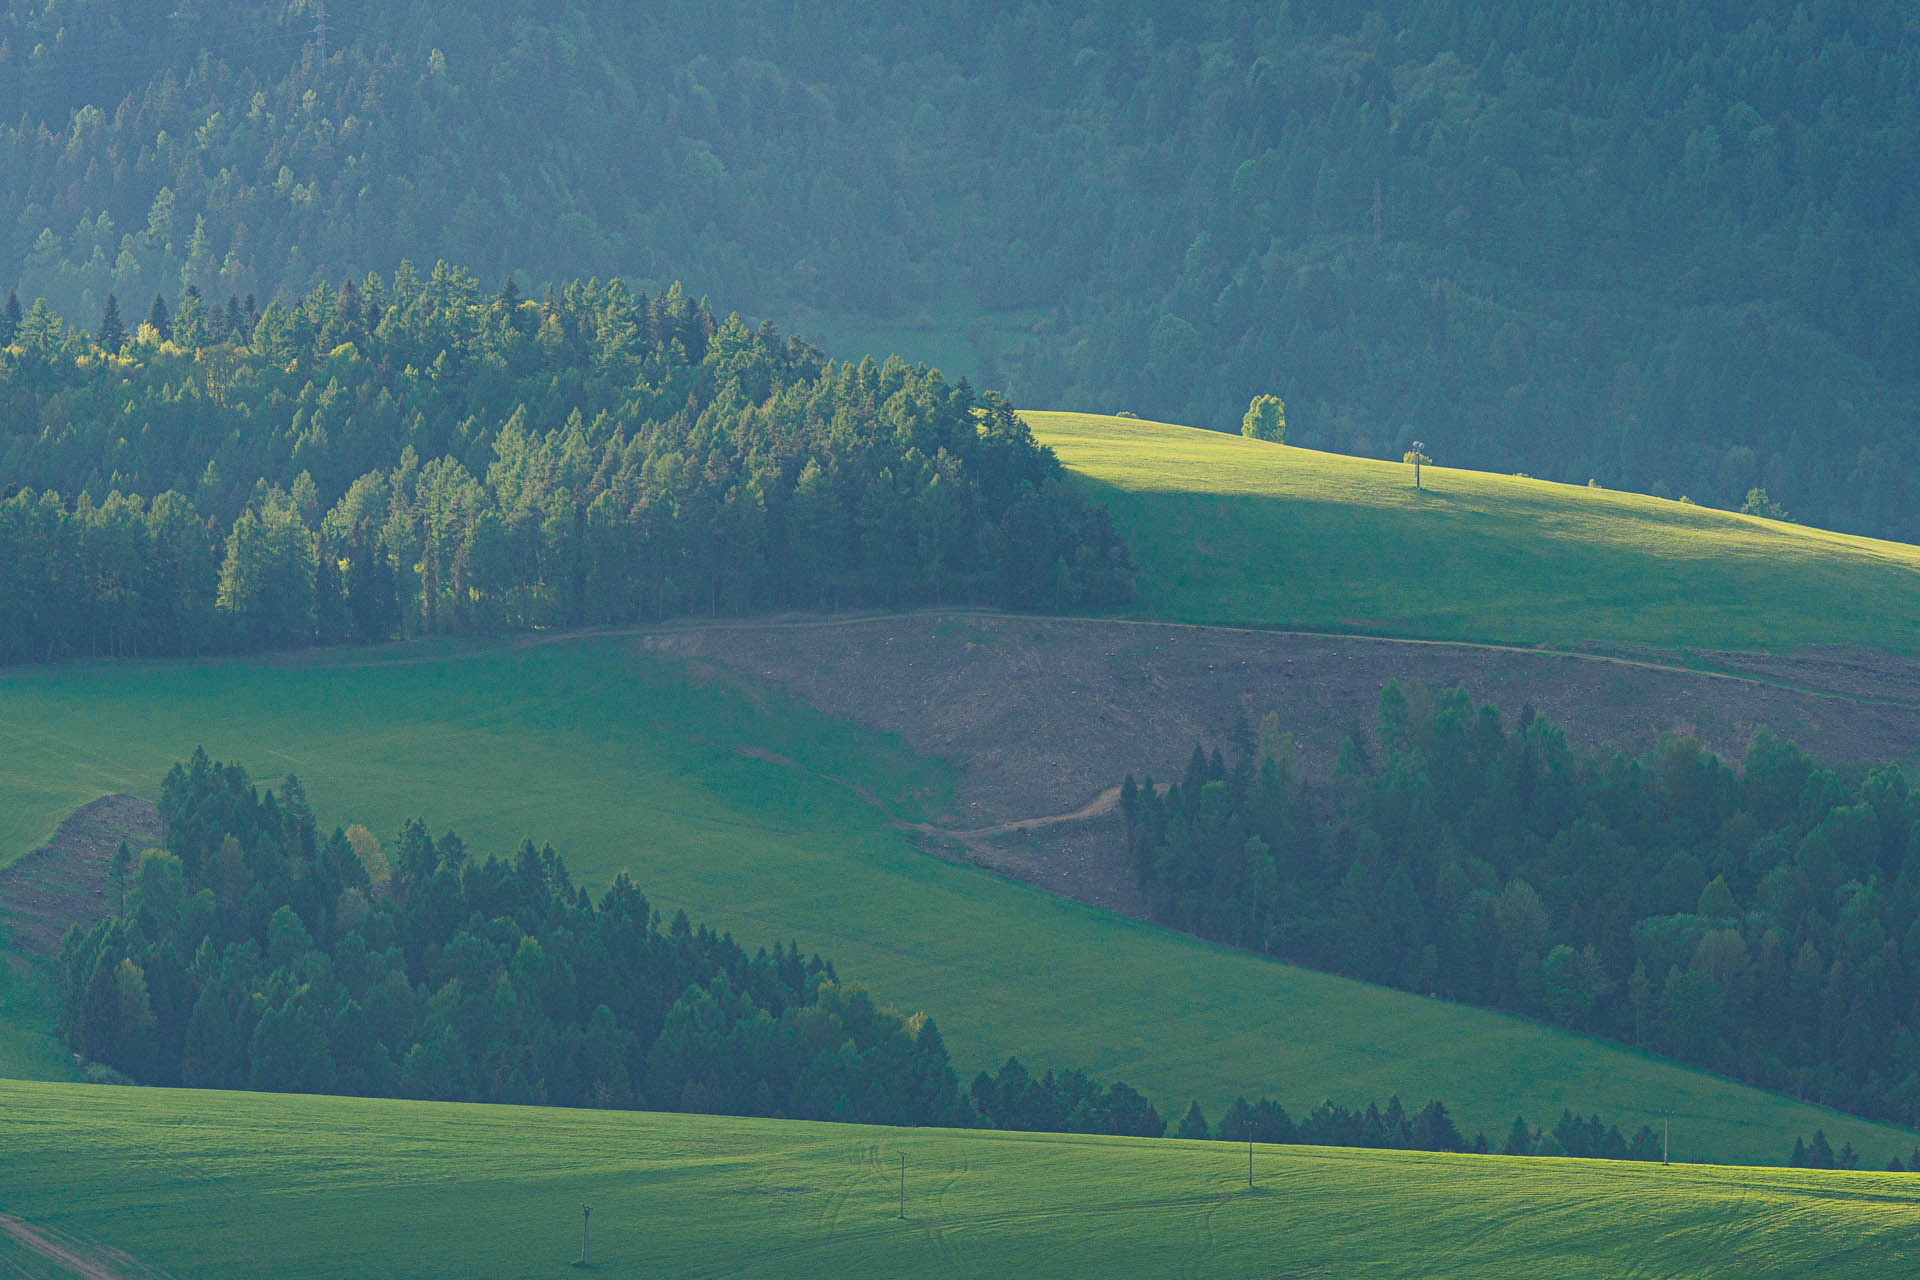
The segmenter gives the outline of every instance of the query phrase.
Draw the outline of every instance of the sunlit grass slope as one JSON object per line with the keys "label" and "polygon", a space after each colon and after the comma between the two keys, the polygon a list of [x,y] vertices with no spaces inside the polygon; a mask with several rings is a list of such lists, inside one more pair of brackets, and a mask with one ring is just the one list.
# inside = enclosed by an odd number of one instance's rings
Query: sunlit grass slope
{"label": "sunlit grass slope", "polygon": [[1113,509],[1139,565],[1135,614],[1173,620],[1336,629],[1451,640],[1781,650],[1812,643],[1856,644],[1902,652],[1920,649],[1920,548],[1812,529],[1643,496],[1442,467],[1424,467],[1422,492],[1405,465],[1316,452],[1187,427],[1087,414],[1028,412],[1022,415],[1069,468],[1090,480]]}
{"label": "sunlit grass slope", "polygon": [[[1920,1261],[1920,1177],[1263,1147],[1256,1153],[1257,1190],[1246,1189],[1246,1148],[1224,1144],[874,1128],[723,1118],[0,1083],[0,1211],[184,1276],[558,1275],[580,1252],[581,1203],[592,1205],[592,1261],[607,1274],[905,1276],[1326,1275],[1518,1277],[1803,1275],[1910,1276]],[[899,1156],[906,1155],[906,1218],[899,1219]]]}
{"label": "sunlit grass slope", "polygon": [[[1415,1104],[1440,1096],[1468,1127],[1503,1135],[1517,1110],[1549,1122],[1566,1106],[1601,1113],[1630,1130],[1669,1106],[1681,1115],[1677,1152],[1762,1163],[1783,1160],[1795,1135],[1821,1126],[1881,1162],[1915,1140],[1561,1032],[1265,961],[1113,915],[922,853],[843,783],[859,784],[908,817],[944,804],[946,773],[897,745],[762,690],[749,692],[647,651],[640,640],[602,639],[430,652],[411,645],[276,661],[92,665],[0,673],[0,848],[10,857],[37,844],[77,805],[107,791],[153,795],[167,763],[200,744],[269,778],[294,769],[328,823],[363,822],[384,835],[416,813],[437,830],[455,825],[477,850],[508,852],[525,836],[552,840],[582,880],[597,889],[626,868],[660,908],[717,923],[754,946],[796,937],[901,1007],[933,1011],[964,1074],[1013,1052],[1032,1065],[1071,1064],[1136,1085],[1173,1113],[1197,1096],[1214,1116],[1235,1093],[1271,1093],[1298,1110],[1329,1096],[1356,1104],[1398,1092]],[[806,762],[811,774],[743,754],[741,748]]]}

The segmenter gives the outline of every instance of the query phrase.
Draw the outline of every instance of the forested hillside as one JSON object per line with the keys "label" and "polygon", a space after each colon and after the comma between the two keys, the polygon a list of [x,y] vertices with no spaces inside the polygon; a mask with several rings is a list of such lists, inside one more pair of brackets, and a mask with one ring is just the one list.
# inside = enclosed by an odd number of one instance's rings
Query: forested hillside
{"label": "forested hillside", "polygon": [[1616,1039],[1744,1080],[1903,1125],[1920,1123],[1920,1074],[1915,1071],[1920,965],[1920,805],[1899,766],[1827,768],[1762,728],[1738,772],[1682,737],[1639,759],[1574,752],[1558,729],[1526,707],[1511,721],[1457,689],[1409,696],[1392,683],[1382,693],[1377,734],[1348,739],[1332,786],[1314,787],[1295,777],[1277,720],[1242,738],[1233,765],[1196,747],[1185,775],[1164,793],[1128,778],[1122,801],[1136,876],[1154,917],[1204,936],[1415,991],[1504,1008]]}
{"label": "forested hillside", "polygon": [[[110,916],[67,932],[57,964],[62,1031],[94,1079],[176,1086],[664,1110],[914,1125],[1161,1137],[1167,1124],[1150,1101],[1120,1081],[1104,1086],[1075,1068],[1034,1077],[1014,1058],[963,1092],[933,1019],[877,1007],[862,988],[841,986],[831,965],[783,944],[752,954],[679,911],[668,925],[624,872],[596,902],[552,849],[524,842],[513,859],[476,858],[452,831],[435,840],[417,819],[404,826],[390,856],[366,827],[322,830],[296,777],[261,793],[239,765],[216,763],[199,751],[167,773],[159,805],[165,848],[115,855]],[[1397,1096],[1361,1111],[1325,1100],[1296,1124],[1274,1099],[1230,1104],[1216,1135],[1234,1141],[1460,1151],[1469,1145],[1438,1099],[1410,1115]],[[1519,1122],[1506,1154],[1652,1159],[1653,1135],[1644,1126],[1631,1145],[1617,1127],[1565,1113],[1551,1143]],[[1178,1136],[1216,1137],[1194,1102]]]}
{"label": "forested hillside", "polygon": [[1302,2],[1259,13],[1223,3],[931,5],[913,17],[804,3],[773,12],[739,3],[645,10],[589,4],[197,0],[161,8],[108,0],[7,4],[0,39],[0,280],[92,327],[109,292],[142,315],[154,294],[293,300],[317,283],[442,257],[470,264],[490,290],[510,270],[533,295],[550,279],[619,274],[651,293],[678,277],[757,316],[830,315],[898,332],[918,327],[1016,397],[1231,427],[1253,392],[1285,393],[1297,442],[1391,457],[1416,435],[1443,461],[1737,504],[1759,484],[1801,519],[1846,529],[1920,538],[1913,426],[1920,395],[1907,354],[1920,346],[1920,32],[1893,0],[1821,1],[1763,14],[1701,0],[1650,9],[1558,3],[1511,9],[1437,0],[1375,8]]}
{"label": "forested hillside", "polygon": [[90,334],[74,330],[40,302],[17,320],[1,316],[0,451],[0,599],[0,662],[278,648],[422,634],[629,622],[666,615],[971,600],[1055,609],[1123,600],[1131,569],[1102,507],[1082,496],[1003,400],[898,361],[833,363],[808,344],[715,315],[675,286],[652,298],[589,280],[527,302],[510,285],[489,297],[464,272],[441,265],[423,280],[411,270],[317,287],[293,305],[207,307],[194,292],[132,327],[116,318]]}

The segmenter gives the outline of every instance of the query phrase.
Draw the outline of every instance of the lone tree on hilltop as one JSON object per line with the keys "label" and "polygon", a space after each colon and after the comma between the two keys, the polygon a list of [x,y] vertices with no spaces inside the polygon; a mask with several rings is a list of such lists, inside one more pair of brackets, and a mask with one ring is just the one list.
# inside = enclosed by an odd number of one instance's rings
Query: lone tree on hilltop
{"label": "lone tree on hilltop", "polygon": [[1780,503],[1770,498],[1765,489],[1757,487],[1749,490],[1740,509],[1743,514],[1758,516],[1785,522],[1791,522],[1791,517]]}
{"label": "lone tree on hilltop", "polygon": [[1421,476],[1420,469],[1423,464],[1431,465],[1433,460],[1424,453],[1424,443],[1419,441],[1414,441],[1409,449],[1403,456],[1403,462],[1413,464],[1416,491],[1421,488]]}
{"label": "lone tree on hilltop", "polygon": [[1241,425],[1241,434],[1245,437],[1277,443],[1284,442],[1286,427],[1284,401],[1276,395],[1263,394],[1253,397]]}

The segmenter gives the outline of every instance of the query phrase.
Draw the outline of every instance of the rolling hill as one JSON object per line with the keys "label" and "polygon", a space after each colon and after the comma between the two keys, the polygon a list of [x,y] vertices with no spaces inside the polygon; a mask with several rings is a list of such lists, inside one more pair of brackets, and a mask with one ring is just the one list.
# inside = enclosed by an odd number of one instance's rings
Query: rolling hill
{"label": "rolling hill", "polygon": [[1427,1155],[1313,1148],[1260,1148],[1250,1192],[1245,1148],[1232,1144],[876,1128],[712,1117],[0,1083],[0,1271],[49,1276],[48,1244],[81,1261],[114,1258],[116,1275],[160,1268],[179,1276],[534,1275],[554,1273],[580,1255],[580,1204],[590,1204],[594,1266],[619,1275],[1064,1275],[1688,1276],[1804,1274],[1825,1266],[1858,1276],[1909,1276],[1920,1256],[1910,1224],[1920,1204],[1920,1179],[1901,1175]]}
{"label": "rolling hill", "polygon": [[1108,503],[1133,552],[1138,570],[1133,615],[1145,618],[1526,645],[1783,651],[1806,645],[1853,645],[1910,655],[1920,648],[1911,620],[1920,610],[1920,548],[1620,492],[1440,467],[1424,467],[1424,488],[1413,489],[1411,468],[1141,420],[1088,414],[1026,411],[1033,432]]}
{"label": "rolling hill", "polygon": [[1914,1145],[1912,1136],[1755,1091],[1573,1034],[1269,962],[1059,898],[919,851],[892,822],[941,813],[951,774],[890,740],[813,712],[785,695],[649,652],[644,639],[601,637],[542,644],[336,650],[298,658],[67,666],[0,674],[0,846],[13,855],[37,845],[68,811],[103,791],[153,795],[167,763],[201,743],[264,777],[296,771],[318,811],[390,834],[410,814],[459,831],[477,851],[508,851],[524,836],[552,840],[582,882],[598,888],[626,868],[656,904],[730,929],[751,947],[790,938],[830,956],[884,1000],[935,1014],[959,1069],[968,1074],[1011,1052],[1032,1065],[1074,1065],[1133,1084],[1171,1110],[1197,1096],[1214,1116],[1235,1093],[1269,1093],[1300,1109],[1326,1098],[1442,1097],[1468,1131],[1504,1132],[1517,1109],[1533,1117],[1596,1111],[1630,1129],[1670,1108],[1683,1118],[1675,1152],[1758,1163],[1782,1160],[1794,1137],[1820,1126],[1879,1162]]}

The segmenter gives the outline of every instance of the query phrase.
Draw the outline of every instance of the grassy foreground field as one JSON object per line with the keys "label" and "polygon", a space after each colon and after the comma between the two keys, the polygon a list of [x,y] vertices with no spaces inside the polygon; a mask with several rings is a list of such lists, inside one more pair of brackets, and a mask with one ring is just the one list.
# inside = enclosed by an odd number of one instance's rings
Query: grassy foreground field
{"label": "grassy foreground field", "polygon": [[1037,437],[1098,489],[1124,531],[1139,568],[1135,615],[1184,621],[1335,629],[1448,640],[1781,651],[1808,644],[1852,644],[1905,653],[1920,651],[1920,548],[1817,530],[1632,494],[1440,467],[1423,468],[1423,491],[1413,490],[1411,467],[1265,443],[1193,428],[1083,413],[1024,412]]}
{"label": "grassy foreground field", "polygon": [[[166,765],[199,743],[268,777],[295,769],[327,823],[360,821],[385,834],[416,813],[437,830],[454,825],[477,850],[509,852],[524,835],[554,841],[582,881],[599,887],[627,868],[657,905],[728,927],[751,946],[795,937],[895,1004],[933,1012],[966,1075],[1011,1052],[1031,1065],[1070,1064],[1135,1085],[1176,1115],[1195,1096],[1215,1118],[1235,1093],[1268,1093],[1301,1110],[1328,1096],[1353,1105],[1399,1092],[1414,1105],[1440,1096],[1468,1129],[1503,1135],[1518,1109],[1538,1123],[1571,1106],[1632,1128],[1676,1111],[1676,1155],[1764,1163],[1783,1160],[1795,1136],[1822,1127],[1878,1164],[1913,1147],[1913,1136],[1738,1087],[1579,1036],[1265,961],[1061,899],[921,852],[846,784],[861,786],[903,817],[940,811],[950,779],[939,766],[764,689],[744,690],[646,650],[643,641],[600,638],[530,646],[346,651],[288,660],[78,666],[0,673],[0,847],[9,857],[40,844],[64,815],[101,792],[154,793]],[[765,757],[807,761],[809,773]]]}
{"label": "grassy foreground field", "polygon": [[[1735,1276],[1808,1274],[1824,1267],[1851,1276],[1909,1276],[1920,1263],[1920,1177],[1280,1148],[1256,1152],[1257,1190],[1246,1189],[1246,1148],[1225,1144],[875,1128],[726,1118],[0,1083],[0,1214],[56,1234],[77,1252],[117,1248],[178,1276],[559,1276],[580,1252],[580,1204],[592,1204],[592,1257],[599,1270],[620,1275],[1022,1275]],[[35,1260],[0,1232],[0,1272],[13,1260],[30,1276]],[[907,1157],[905,1220],[899,1220],[899,1158]]]}

